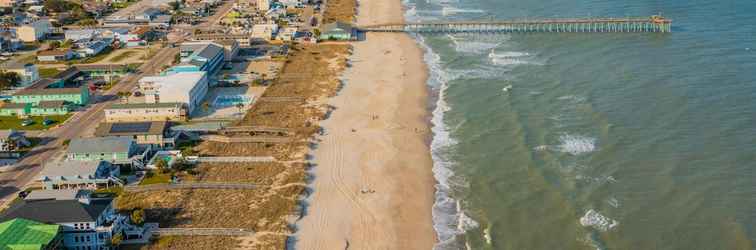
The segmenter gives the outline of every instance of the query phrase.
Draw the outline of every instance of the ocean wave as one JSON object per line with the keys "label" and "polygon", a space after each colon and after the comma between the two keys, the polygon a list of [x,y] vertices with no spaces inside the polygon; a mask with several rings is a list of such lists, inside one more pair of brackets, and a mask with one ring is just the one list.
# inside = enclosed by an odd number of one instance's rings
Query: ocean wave
{"label": "ocean wave", "polygon": [[[454,46],[455,51],[458,52],[468,54],[482,54],[499,46],[502,42],[502,40],[496,41],[475,40],[471,40],[466,37],[470,36],[460,35],[456,35],[448,34],[447,36],[452,42]],[[501,35],[503,40],[508,40],[509,36]]]}
{"label": "ocean wave", "polygon": [[472,227],[478,225],[475,221],[464,213],[460,203],[450,196],[454,189],[459,184],[451,182],[454,175],[452,168],[454,164],[446,152],[457,142],[451,137],[450,131],[444,122],[444,114],[452,109],[446,101],[445,94],[448,87],[449,77],[442,67],[440,56],[425,44],[422,36],[415,36],[419,43],[425,51],[424,59],[429,69],[428,85],[433,89],[438,91],[438,96],[432,114],[431,120],[433,136],[431,143],[431,154],[433,162],[432,171],[437,182],[436,186],[435,199],[432,209],[433,226],[438,238],[438,242],[433,248],[437,250],[444,249],[456,249],[460,247],[458,236],[463,234]]}
{"label": "ocean wave", "polygon": [[557,100],[564,101],[566,101],[574,103],[582,103],[586,101],[586,98],[581,96],[573,95],[564,95],[566,96],[561,96],[557,98]]}
{"label": "ocean wave", "polygon": [[458,8],[450,6],[447,5],[442,8],[441,12],[443,16],[448,16],[460,14],[469,13],[487,13],[483,10],[479,9],[474,9]]}
{"label": "ocean wave", "polygon": [[584,216],[579,219],[580,224],[585,227],[590,227],[603,232],[610,230],[619,225],[619,222],[603,215],[594,209],[591,209],[586,212]]}
{"label": "ocean wave", "polygon": [[559,138],[560,143],[557,147],[559,151],[573,155],[579,155],[592,152],[596,149],[596,140],[595,138],[578,135],[563,134]]}
{"label": "ocean wave", "polygon": [[495,49],[491,49],[488,55],[490,62],[494,65],[500,66],[519,65],[537,65],[541,66],[545,64],[544,62],[541,62],[535,59],[535,56],[527,52],[511,51],[500,52],[496,52]]}

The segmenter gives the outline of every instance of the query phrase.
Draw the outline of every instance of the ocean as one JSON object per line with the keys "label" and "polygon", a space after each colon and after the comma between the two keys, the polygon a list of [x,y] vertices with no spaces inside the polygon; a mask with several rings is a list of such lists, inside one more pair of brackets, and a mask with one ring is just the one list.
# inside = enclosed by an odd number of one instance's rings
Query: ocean
{"label": "ocean", "polygon": [[437,96],[432,119],[433,138],[431,145],[438,190],[432,216],[440,240],[435,249],[753,249],[756,220],[756,33],[756,3],[752,0],[699,1],[695,0],[405,0],[407,20],[475,20],[490,19],[616,17],[662,15],[673,20],[673,33],[568,33],[423,35],[416,37],[426,51],[425,59],[430,68],[429,86]]}

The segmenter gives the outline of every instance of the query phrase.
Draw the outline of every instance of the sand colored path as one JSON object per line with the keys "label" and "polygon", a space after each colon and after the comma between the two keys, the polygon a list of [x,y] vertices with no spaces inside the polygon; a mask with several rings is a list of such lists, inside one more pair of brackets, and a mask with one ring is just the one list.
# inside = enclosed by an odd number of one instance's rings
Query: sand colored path
{"label": "sand colored path", "polygon": [[[431,171],[431,160],[427,143],[428,139],[426,69],[422,59],[422,51],[409,36],[402,34],[368,34],[367,41],[354,43],[354,53],[351,59],[353,66],[345,72],[346,83],[339,95],[328,102],[337,108],[328,120],[321,123],[325,130],[317,149],[313,152],[315,165],[314,170],[313,192],[307,201],[309,205],[306,216],[299,222],[295,245],[297,249],[431,249],[435,240],[431,217],[434,182]],[[363,0],[360,4],[359,24],[402,20],[400,1]]]}

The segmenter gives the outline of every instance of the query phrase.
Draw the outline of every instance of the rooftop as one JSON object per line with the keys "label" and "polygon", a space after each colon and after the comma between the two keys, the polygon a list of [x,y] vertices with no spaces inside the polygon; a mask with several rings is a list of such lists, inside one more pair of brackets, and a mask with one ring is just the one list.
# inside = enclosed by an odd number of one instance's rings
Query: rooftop
{"label": "rooftop", "polygon": [[65,94],[81,94],[82,92],[82,88],[84,88],[84,86],[76,88],[29,88],[19,91],[14,95],[44,95]]}
{"label": "rooftop", "polygon": [[37,221],[45,223],[59,223],[82,222],[94,222],[110,205],[113,199],[99,199],[91,200],[88,204],[75,200],[49,200],[27,201],[20,201],[15,203],[0,216],[0,221],[20,218]]}
{"label": "rooftop", "polygon": [[154,121],[150,122],[133,122],[111,123],[101,123],[96,130],[95,133],[96,136],[119,136],[142,135],[163,135],[168,125],[167,121]]}
{"label": "rooftop", "polygon": [[145,77],[139,80],[139,84],[146,83],[152,83],[160,86],[160,93],[171,93],[175,94],[188,93],[206,76],[206,72],[201,71],[199,72],[179,72],[165,76],[153,76]]}
{"label": "rooftop", "polygon": [[65,55],[72,51],[69,49],[65,50],[51,50],[39,51],[37,54],[37,56],[60,56]]}
{"label": "rooftop", "polygon": [[92,138],[78,138],[72,139],[68,147],[68,153],[80,153],[103,152],[128,152],[130,149],[133,142],[133,138],[121,137],[96,137]]}
{"label": "rooftop", "polygon": [[27,103],[4,103],[0,104],[0,109],[24,109],[27,105]]}
{"label": "rooftop", "polygon": [[76,200],[81,197],[87,197],[91,190],[75,189],[59,189],[57,190],[35,190],[28,194],[24,199],[28,201],[41,200]]}
{"label": "rooftop", "polygon": [[109,167],[109,163],[102,161],[62,161],[46,165],[39,175],[41,180],[56,179],[60,177],[64,177],[84,179],[98,178],[97,170],[104,165]]}
{"label": "rooftop", "polygon": [[136,109],[157,108],[179,108],[184,104],[180,103],[128,103],[126,104],[113,104],[106,108],[107,109]]}
{"label": "rooftop", "polygon": [[39,108],[61,108],[65,107],[65,101],[60,100],[58,101],[40,101],[36,107]]}
{"label": "rooftop", "polygon": [[11,129],[6,129],[8,130],[0,130],[0,139],[5,140],[11,139],[12,137],[16,137],[22,135],[22,133]]}

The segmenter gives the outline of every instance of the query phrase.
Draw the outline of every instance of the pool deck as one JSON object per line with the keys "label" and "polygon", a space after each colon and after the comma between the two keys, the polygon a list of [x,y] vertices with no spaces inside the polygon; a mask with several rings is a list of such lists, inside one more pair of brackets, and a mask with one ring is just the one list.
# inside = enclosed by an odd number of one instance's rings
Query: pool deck
{"label": "pool deck", "polygon": [[[262,95],[266,88],[263,86],[255,86],[253,87],[245,86],[243,87],[214,87],[209,90],[203,102],[209,104],[209,109],[205,110],[202,108],[197,109],[192,116],[192,121],[213,120],[219,120],[236,119],[254,104],[255,101]],[[213,106],[215,99],[219,96],[231,96],[234,95],[244,95],[251,98],[252,102],[240,111],[237,107],[233,106],[217,108]]]}

